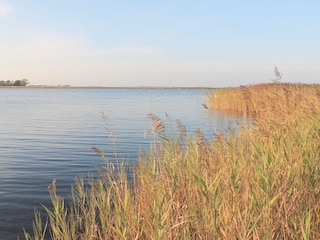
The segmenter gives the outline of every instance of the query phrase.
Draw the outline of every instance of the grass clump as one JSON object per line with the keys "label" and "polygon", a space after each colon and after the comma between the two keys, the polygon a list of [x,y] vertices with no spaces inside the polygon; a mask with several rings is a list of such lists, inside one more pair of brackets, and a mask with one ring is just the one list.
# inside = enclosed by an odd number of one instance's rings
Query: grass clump
{"label": "grass clump", "polygon": [[272,107],[278,111],[286,111],[299,110],[307,104],[318,101],[320,96],[320,84],[298,84],[274,82],[272,83],[267,83],[231,88],[225,88],[212,91],[209,97],[210,107],[213,109],[246,116],[254,116],[259,113],[263,112],[269,108]]}
{"label": "grass clump", "polygon": [[[319,85],[309,85],[273,83],[247,87],[234,88],[211,93],[211,107],[254,115],[254,124],[248,127],[244,127],[237,133],[231,131],[225,135],[218,133],[211,139],[206,139],[199,129],[193,136],[188,136],[182,123],[178,121],[179,134],[172,137],[164,121],[151,114],[152,130],[154,141],[149,153],[142,156],[134,170],[133,180],[128,178],[126,165],[120,163],[116,165],[109,162],[107,157],[99,150],[94,150],[106,161],[106,167],[99,178],[86,183],[82,180],[76,180],[68,203],[57,194],[54,181],[51,188],[52,208],[46,208],[49,218],[48,225],[43,227],[39,217],[36,218],[33,235],[26,233],[26,239],[42,239],[46,230],[52,239],[282,239],[320,239],[320,116]],[[236,106],[236,96],[245,92],[245,103]]]}

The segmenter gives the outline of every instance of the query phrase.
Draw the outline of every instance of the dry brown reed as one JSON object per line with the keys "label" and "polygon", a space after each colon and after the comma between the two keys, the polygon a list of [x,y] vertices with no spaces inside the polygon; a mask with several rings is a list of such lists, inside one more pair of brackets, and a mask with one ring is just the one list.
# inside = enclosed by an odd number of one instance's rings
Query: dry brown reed
{"label": "dry brown reed", "polygon": [[257,114],[262,113],[269,107],[273,106],[278,111],[292,109],[292,107],[298,108],[303,106],[306,101],[313,102],[317,100],[320,90],[320,85],[316,84],[312,85],[306,84],[279,83],[275,82],[273,83],[268,83],[244,86],[233,88],[225,88],[213,91],[209,95],[211,109],[225,111],[231,113],[239,114],[247,116],[253,116]]}

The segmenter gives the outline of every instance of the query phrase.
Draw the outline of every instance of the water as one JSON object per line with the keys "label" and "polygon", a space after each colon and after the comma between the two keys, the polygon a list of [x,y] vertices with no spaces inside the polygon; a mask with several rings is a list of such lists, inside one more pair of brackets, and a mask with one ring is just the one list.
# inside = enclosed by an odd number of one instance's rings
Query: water
{"label": "water", "polygon": [[213,135],[216,129],[225,129],[230,125],[234,125],[239,119],[214,112],[210,113],[201,106],[207,102],[205,95],[209,90],[141,89],[44,89],[0,88],[0,234],[0,239],[23,239],[23,227],[30,231],[35,208],[42,210],[41,204],[49,206],[50,200],[47,188],[53,179],[57,179],[58,193],[64,196],[68,194],[75,177],[94,175],[103,162],[90,148],[97,147],[105,152],[107,156],[112,156],[114,146],[106,131],[104,122],[100,115],[100,111],[107,114],[110,128],[116,135],[117,152],[125,159],[132,163],[136,162],[139,149],[148,149],[152,136],[144,137],[144,131],[151,128],[150,120],[145,117],[152,112],[164,120],[167,113],[174,129],[176,119],[181,120],[191,135],[198,127],[209,137]]}

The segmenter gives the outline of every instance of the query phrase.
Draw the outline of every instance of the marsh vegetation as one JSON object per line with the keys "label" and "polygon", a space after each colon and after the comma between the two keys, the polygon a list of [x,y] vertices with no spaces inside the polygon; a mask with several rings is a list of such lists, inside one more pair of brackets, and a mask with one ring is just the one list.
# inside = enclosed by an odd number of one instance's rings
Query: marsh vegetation
{"label": "marsh vegetation", "polygon": [[[231,130],[226,134],[221,132],[209,139],[204,137],[200,130],[191,136],[186,134],[184,125],[179,120],[177,133],[173,134],[165,121],[152,114],[149,115],[152,125],[151,133],[154,141],[148,154],[141,154],[138,164],[133,167],[127,166],[123,160],[114,152],[119,164],[112,164],[100,149],[93,149],[105,162],[105,168],[101,170],[99,178],[87,182],[82,179],[76,179],[69,200],[59,196],[55,181],[49,188],[52,205],[45,208],[48,218],[47,222],[41,222],[40,212],[35,212],[34,233],[25,233],[26,239],[44,239],[45,234],[53,239],[239,239],[320,239],[320,85],[274,83],[232,88],[212,91],[209,96],[210,108],[249,116],[253,118],[253,125],[243,126],[239,132]],[[110,131],[109,136],[116,141],[116,135]]]}

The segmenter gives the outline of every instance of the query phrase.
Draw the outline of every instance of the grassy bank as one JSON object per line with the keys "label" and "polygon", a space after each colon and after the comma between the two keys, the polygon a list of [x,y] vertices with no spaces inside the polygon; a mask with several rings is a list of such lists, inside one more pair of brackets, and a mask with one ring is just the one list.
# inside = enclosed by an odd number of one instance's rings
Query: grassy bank
{"label": "grassy bank", "polygon": [[167,124],[155,115],[148,115],[153,124],[152,132],[154,141],[149,154],[142,156],[134,171],[133,181],[128,181],[126,167],[123,163],[116,166],[109,162],[106,156],[97,149],[93,149],[106,161],[106,167],[101,173],[100,179],[86,183],[82,180],[76,180],[72,190],[72,195],[68,202],[58,195],[55,182],[51,186],[52,208],[48,209],[49,221],[47,225],[41,223],[40,216],[36,214],[33,235],[26,234],[26,239],[41,239],[45,231],[53,239],[320,239],[320,96],[319,85],[284,84],[273,83],[215,91],[209,96],[211,108],[234,112],[255,117],[254,126],[244,128],[238,133],[230,132],[226,135],[218,134],[211,139],[205,139],[200,130],[193,136],[187,136],[181,122],[177,123],[179,130],[175,137],[169,137]]}
{"label": "grassy bank", "polygon": [[266,83],[264,84],[260,84],[230,88],[219,89],[214,91],[209,95],[210,101],[210,107],[213,109],[246,116],[248,115],[253,116],[258,113],[262,113],[268,111],[272,108],[280,112],[283,111],[295,111],[302,107],[309,109],[308,104],[319,101],[320,95],[320,84],[314,84],[311,85],[307,84],[276,83]]}

